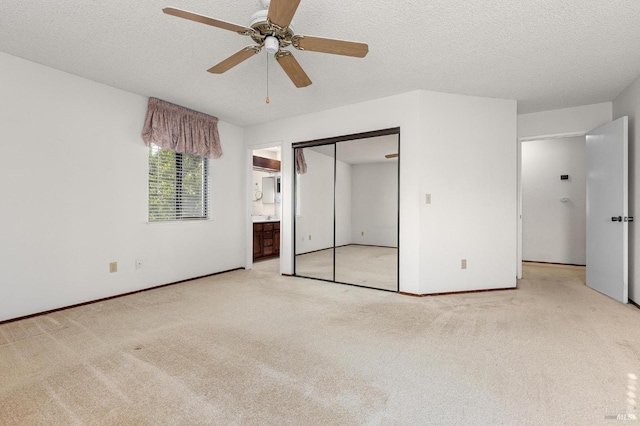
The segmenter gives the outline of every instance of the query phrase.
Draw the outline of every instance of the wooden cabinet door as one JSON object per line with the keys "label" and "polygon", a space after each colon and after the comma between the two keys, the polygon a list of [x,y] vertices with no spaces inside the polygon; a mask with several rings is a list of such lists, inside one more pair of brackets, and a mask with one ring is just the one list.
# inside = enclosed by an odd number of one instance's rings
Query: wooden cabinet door
{"label": "wooden cabinet door", "polygon": [[262,240],[263,224],[255,223],[253,225],[253,256],[254,260],[262,256]]}
{"label": "wooden cabinet door", "polygon": [[261,232],[255,232],[254,230],[253,237],[253,255],[254,259],[261,256],[262,252],[261,237],[262,236]]}
{"label": "wooden cabinet door", "polygon": [[273,247],[273,231],[267,231],[265,230],[262,235],[262,240],[263,244],[262,247],[262,251],[264,256],[270,256],[274,254]]}
{"label": "wooden cabinet door", "polygon": [[272,222],[270,223],[254,223],[253,228],[253,259],[256,260],[261,258],[279,256],[280,238],[280,224],[277,222]]}

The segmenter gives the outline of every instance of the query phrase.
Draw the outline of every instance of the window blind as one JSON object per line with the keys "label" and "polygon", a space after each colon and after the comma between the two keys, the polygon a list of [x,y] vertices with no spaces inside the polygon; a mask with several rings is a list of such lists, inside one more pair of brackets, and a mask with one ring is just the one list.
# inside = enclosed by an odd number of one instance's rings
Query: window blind
{"label": "window blind", "polygon": [[149,149],[149,204],[148,213],[150,222],[202,219],[208,219],[208,162],[206,158],[190,154],[181,154],[150,144]]}

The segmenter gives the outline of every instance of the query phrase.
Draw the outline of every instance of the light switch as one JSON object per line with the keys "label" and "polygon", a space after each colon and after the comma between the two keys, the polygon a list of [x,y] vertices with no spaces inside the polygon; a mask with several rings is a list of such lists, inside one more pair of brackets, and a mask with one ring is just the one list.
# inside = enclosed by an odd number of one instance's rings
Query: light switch
{"label": "light switch", "polygon": [[431,204],[431,194],[425,194],[425,203],[427,204]]}

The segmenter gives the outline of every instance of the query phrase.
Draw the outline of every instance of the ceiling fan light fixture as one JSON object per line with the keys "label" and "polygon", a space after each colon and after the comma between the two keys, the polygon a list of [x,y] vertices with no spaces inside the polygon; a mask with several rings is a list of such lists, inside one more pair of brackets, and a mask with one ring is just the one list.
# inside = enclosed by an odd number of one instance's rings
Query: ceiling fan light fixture
{"label": "ceiling fan light fixture", "polygon": [[267,36],[264,41],[264,47],[267,52],[271,54],[275,54],[279,49],[279,43],[280,45],[278,38],[277,38],[273,36]]}

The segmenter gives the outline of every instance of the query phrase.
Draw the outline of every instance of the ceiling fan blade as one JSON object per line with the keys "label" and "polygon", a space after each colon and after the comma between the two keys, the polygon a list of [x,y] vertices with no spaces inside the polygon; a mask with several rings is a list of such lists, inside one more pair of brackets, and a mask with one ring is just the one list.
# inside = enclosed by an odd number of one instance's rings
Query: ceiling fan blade
{"label": "ceiling fan blade", "polygon": [[292,43],[294,47],[300,50],[307,50],[317,52],[335,54],[362,58],[366,56],[368,52],[368,45],[364,43],[331,39],[309,36],[296,35],[292,39]]}
{"label": "ceiling fan blade", "polygon": [[235,24],[198,14],[191,12],[170,7],[162,9],[164,13],[170,15],[209,25],[238,33],[244,35],[249,35],[255,31],[250,28]]}
{"label": "ceiling fan blade", "polygon": [[301,0],[271,0],[268,12],[268,18],[270,22],[282,28],[285,28],[289,26]]}
{"label": "ceiling fan blade", "polygon": [[283,50],[276,53],[275,56],[278,62],[297,88],[300,88],[308,86],[313,83],[311,81],[300,65],[292,54],[292,53],[286,50]]}
{"label": "ceiling fan blade", "polygon": [[208,68],[208,72],[216,74],[221,74],[225,72],[256,54],[260,52],[261,48],[258,46],[248,46],[226,59],[209,69]]}

